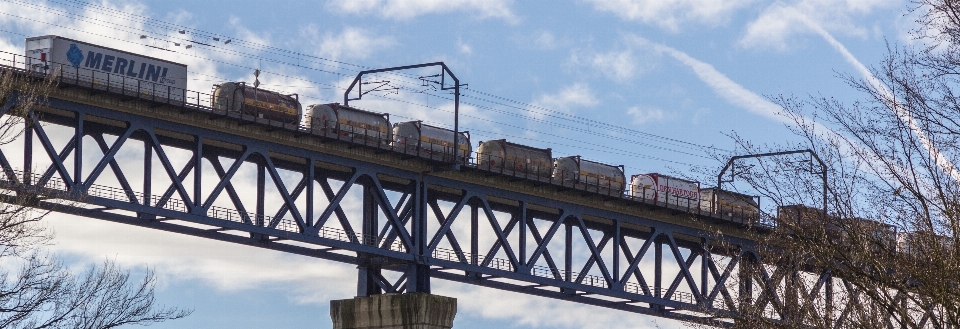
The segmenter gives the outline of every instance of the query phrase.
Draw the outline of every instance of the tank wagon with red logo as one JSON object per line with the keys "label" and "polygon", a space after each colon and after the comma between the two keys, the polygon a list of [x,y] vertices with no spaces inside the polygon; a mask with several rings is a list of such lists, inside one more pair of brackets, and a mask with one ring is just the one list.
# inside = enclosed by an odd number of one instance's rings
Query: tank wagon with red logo
{"label": "tank wagon with red logo", "polygon": [[656,173],[651,173],[647,174],[639,174],[631,176],[631,190],[630,194],[633,198],[656,203],[666,204],[675,208],[686,209],[698,209],[700,201],[700,189],[699,182],[673,177]]}

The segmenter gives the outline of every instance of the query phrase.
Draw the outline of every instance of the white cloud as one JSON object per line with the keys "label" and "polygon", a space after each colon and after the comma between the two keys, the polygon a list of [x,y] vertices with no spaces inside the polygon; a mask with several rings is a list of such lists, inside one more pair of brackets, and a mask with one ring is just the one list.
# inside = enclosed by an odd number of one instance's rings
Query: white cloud
{"label": "white cloud", "polygon": [[633,118],[633,123],[639,125],[645,124],[645,123],[653,121],[659,121],[665,118],[665,114],[661,109],[657,108],[646,108],[646,109],[635,106],[628,109],[626,113],[628,116]]}
{"label": "white cloud", "polygon": [[815,23],[816,22],[806,21],[807,25],[815,32],[822,37],[838,52],[843,56],[845,60],[857,70],[869,84],[878,91],[885,101],[888,102],[887,107],[891,108],[896,116],[909,127],[917,137],[921,145],[939,168],[952,177],[956,182],[960,182],[960,169],[952,162],[951,158],[943,154],[930,139],[926,132],[915,119],[912,115],[909,110],[904,108],[901,102],[897,100],[895,95],[885,87],[886,86],[842,44],[837,40],[825,29]]}
{"label": "white cloud", "polygon": [[358,28],[348,27],[344,29],[338,34],[328,32],[321,34],[319,30],[316,26],[311,24],[302,30],[301,33],[309,43],[313,44],[318,56],[336,60],[341,59],[364,59],[377,52],[397,44],[392,38],[383,36],[377,36],[366,30]]}
{"label": "white cloud", "polygon": [[344,285],[333,285],[328,282],[345,282],[355,278],[354,266],[290,255],[280,252],[216,241],[184,235],[104,222],[98,220],[54,214],[45,219],[56,229],[57,236],[53,250],[76,256],[94,263],[102,260],[103,255],[108,255],[119,264],[127,268],[147,265],[155,270],[165,284],[188,280],[201,280],[218,289],[226,291],[238,291],[260,288],[265,284],[280,283],[305,286],[310,288],[292,290],[288,297],[304,303],[324,303],[331,299],[346,298],[353,295],[353,289]]}
{"label": "white cloud", "polygon": [[264,33],[259,33],[251,30],[237,17],[231,15],[229,22],[232,29],[236,32],[238,37],[241,39],[249,42],[266,46],[271,46],[271,41],[270,43],[271,38],[268,34]]}
{"label": "white cloud", "polygon": [[558,46],[556,38],[551,32],[547,31],[543,31],[534,39],[533,44],[541,49],[547,49],[547,50],[556,48]]}
{"label": "white cloud", "polygon": [[764,97],[756,94],[740,85],[717,70],[711,65],[694,58],[683,52],[665,45],[651,42],[638,36],[629,36],[628,40],[636,46],[652,48],[654,51],[668,55],[691,69],[698,78],[705,83],[719,96],[736,106],[777,121],[785,122],[786,119],[778,114],[781,108]]}
{"label": "white cloud", "polygon": [[514,22],[516,18],[510,8],[513,0],[333,0],[328,3],[328,7],[339,12],[357,14],[374,14],[385,18],[403,20],[423,15],[454,12],[459,11],[468,13],[481,18],[499,18]]}
{"label": "white cloud", "polygon": [[[553,94],[543,94],[538,97],[531,103],[535,106],[542,107],[554,111],[566,113],[572,113],[574,108],[589,107],[596,106],[599,102],[593,92],[588,85],[580,83],[575,83]],[[534,112],[532,111],[527,114],[535,118],[541,119],[545,116],[540,111]]]}
{"label": "white cloud", "polygon": [[745,32],[739,43],[743,46],[750,48],[765,48],[788,49],[791,37],[804,34],[817,33],[811,29],[810,22],[829,31],[860,37],[867,37],[873,34],[872,28],[859,25],[856,18],[864,16],[881,7],[899,5],[899,1],[871,0],[802,0],[789,3],[775,3],[765,8],[757,18],[748,24]]}
{"label": "white cloud", "polygon": [[671,31],[677,31],[681,29],[681,24],[691,22],[710,24],[718,24],[728,20],[735,10],[753,2],[753,0],[730,0],[726,1],[704,0],[583,0],[593,4],[596,10],[611,12],[624,19],[638,21],[648,24],[655,25]]}
{"label": "white cloud", "polygon": [[471,55],[473,52],[472,47],[468,44],[463,42],[462,40],[458,39],[457,45],[460,52],[466,55]]}
{"label": "white cloud", "polygon": [[633,52],[629,50],[623,51],[613,51],[605,53],[600,53],[592,55],[590,59],[590,64],[595,68],[601,71],[607,76],[616,80],[626,80],[632,78],[636,69],[635,60]]}

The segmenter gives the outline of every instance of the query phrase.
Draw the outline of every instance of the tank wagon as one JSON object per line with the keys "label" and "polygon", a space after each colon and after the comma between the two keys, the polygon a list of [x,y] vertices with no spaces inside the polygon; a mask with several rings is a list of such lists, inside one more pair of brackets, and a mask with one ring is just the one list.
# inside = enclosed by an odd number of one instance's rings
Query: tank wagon
{"label": "tank wagon", "polygon": [[395,151],[407,154],[414,154],[421,157],[444,162],[454,162],[455,156],[461,164],[466,164],[472,151],[468,132],[460,132],[457,142],[458,146],[454,147],[454,131],[424,124],[420,121],[410,121],[393,124],[393,141],[391,145]]}
{"label": "tank wagon", "polygon": [[570,186],[575,188],[608,195],[623,195],[626,181],[623,166],[615,166],[588,160],[584,160],[579,156],[569,156],[554,159],[553,177],[554,181],[564,186]]}
{"label": "tank wagon", "polygon": [[298,124],[303,114],[301,105],[296,94],[282,94],[278,92],[266,90],[248,86],[243,82],[226,82],[215,86],[210,105],[215,109],[225,111],[230,114],[246,116],[280,122],[284,124]]}
{"label": "tank wagon", "polygon": [[822,209],[810,207],[801,204],[795,205],[777,206],[777,218],[780,222],[796,226],[805,229],[810,229],[820,227],[832,232],[837,230],[838,219],[835,216],[825,215]]}
{"label": "tank wagon", "polygon": [[534,177],[539,180],[551,178],[552,173],[553,161],[551,148],[542,149],[508,142],[503,139],[480,142],[477,151],[477,157],[476,161],[480,169],[517,176]]}
{"label": "tank wagon", "polygon": [[782,206],[777,208],[777,219],[781,224],[791,224],[800,229],[825,234],[828,239],[853,246],[857,242],[878,252],[881,244],[885,248],[893,248],[897,242],[897,235],[896,228],[888,224],[865,218],[843,218],[830,214],[824,215],[822,209],[813,208],[802,205],[793,205],[789,206]]}
{"label": "tank wagon", "polygon": [[709,213],[728,217],[744,224],[753,224],[759,219],[759,204],[753,196],[719,189],[715,187],[700,189],[700,207],[701,211],[708,211]]}
{"label": "tank wagon", "polygon": [[879,221],[862,218],[850,218],[846,220],[848,224],[855,226],[852,232],[866,236],[860,239],[854,239],[848,234],[844,234],[844,242],[848,244],[853,244],[859,240],[862,246],[874,252],[883,252],[896,248],[897,238],[896,227]]}
{"label": "tank wagon", "polygon": [[631,176],[631,189],[630,194],[632,197],[646,201],[653,201],[682,209],[698,209],[700,201],[700,189],[699,182],[692,181],[655,173],[648,174],[640,174]]}
{"label": "tank wagon", "polygon": [[307,118],[304,126],[310,133],[372,146],[388,146],[392,140],[392,132],[389,120],[389,114],[372,112],[341,105],[337,103],[329,104],[315,104],[307,107]]}

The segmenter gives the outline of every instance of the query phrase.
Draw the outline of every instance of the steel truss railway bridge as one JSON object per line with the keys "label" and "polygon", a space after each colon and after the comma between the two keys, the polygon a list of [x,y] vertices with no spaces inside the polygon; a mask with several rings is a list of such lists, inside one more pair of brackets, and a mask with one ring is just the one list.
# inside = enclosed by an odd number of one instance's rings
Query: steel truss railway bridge
{"label": "steel truss railway bridge", "polygon": [[[846,297],[859,294],[850,284],[825,272],[764,263],[747,235],[747,227],[710,214],[698,214],[647,201],[604,195],[465,166],[453,171],[443,163],[330,137],[309,135],[269,122],[252,122],[185,101],[174,104],[106,89],[110,87],[61,80],[57,89],[33,113],[22,113],[24,131],[15,146],[0,147],[0,188],[8,190],[4,202],[24,202],[41,209],[308,256],[358,266],[357,296],[430,291],[432,279],[447,280],[678,320],[698,321],[720,327],[732,327],[732,319],[742,310],[760,310],[772,320],[784,323],[815,322],[830,323],[839,328],[859,304],[856,298],[833,298],[843,291]],[[9,96],[0,113],[8,116],[17,99]],[[931,327],[939,327],[934,318],[925,314]]]}

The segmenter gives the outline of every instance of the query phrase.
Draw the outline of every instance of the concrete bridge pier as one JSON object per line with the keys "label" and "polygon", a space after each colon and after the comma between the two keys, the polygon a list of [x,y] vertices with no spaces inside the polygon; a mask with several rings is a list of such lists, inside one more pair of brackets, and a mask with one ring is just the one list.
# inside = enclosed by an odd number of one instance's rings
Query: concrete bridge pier
{"label": "concrete bridge pier", "polygon": [[410,293],[406,294],[381,294],[342,300],[331,300],[330,311],[334,329],[448,329],[452,328],[456,310],[456,299],[442,296],[424,293]]}

